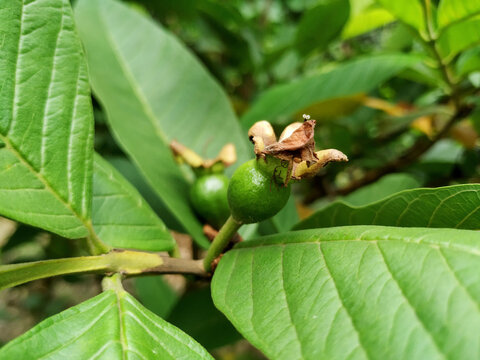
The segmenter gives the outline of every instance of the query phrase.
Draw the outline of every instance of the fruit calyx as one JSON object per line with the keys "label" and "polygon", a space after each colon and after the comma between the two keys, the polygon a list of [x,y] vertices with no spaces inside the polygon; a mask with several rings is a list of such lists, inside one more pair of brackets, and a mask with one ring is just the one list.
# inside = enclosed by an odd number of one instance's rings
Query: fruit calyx
{"label": "fruit calyx", "polygon": [[[292,123],[285,128],[277,141],[275,133],[270,123],[264,120],[256,123],[251,127],[248,133],[250,141],[254,144],[254,150],[261,169],[266,167],[262,165],[261,161],[267,164],[272,161],[275,169],[286,169],[279,174],[282,179],[285,186],[292,180],[299,180],[305,178],[314,176],[321,168],[334,161],[348,161],[347,156],[340,151],[335,149],[330,149],[315,151],[314,129],[317,121],[310,119],[309,115],[304,115],[304,122],[296,122]],[[279,159],[276,161],[270,158]]]}

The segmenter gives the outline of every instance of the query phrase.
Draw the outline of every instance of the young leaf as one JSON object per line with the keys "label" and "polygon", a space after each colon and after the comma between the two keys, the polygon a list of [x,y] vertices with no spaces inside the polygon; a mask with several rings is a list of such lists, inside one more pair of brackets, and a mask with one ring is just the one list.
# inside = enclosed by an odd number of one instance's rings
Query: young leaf
{"label": "young leaf", "polygon": [[277,85],[263,93],[242,118],[243,127],[248,128],[260,119],[272,122],[285,122],[294,114],[318,102],[340,97],[369,92],[381,83],[405,68],[419,62],[419,58],[407,55],[397,54],[393,55],[378,55],[362,58],[343,64],[328,72],[302,78],[287,84]]}
{"label": "young leaf", "polygon": [[195,341],[177,328],[163,320],[146,309],[125,291],[108,290],[100,295],[45,320],[24,334],[0,349],[0,359],[67,359],[76,356],[85,359],[128,359],[132,358],[147,359],[213,359],[210,355]]}
{"label": "young leaf", "polygon": [[424,12],[421,2],[422,0],[411,0],[407,1],[403,0],[374,0],[379,4],[387,10],[394,16],[399,20],[413,27],[421,32],[425,29]]}
{"label": "young leaf", "polygon": [[342,34],[342,38],[346,39],[354,37],[360,35],[378,28],[394,21],[395,19],[393,15],[385,9],[379,8],[369,8],[357,14],[351,16],[344,28]]}
{"label": "young leaf", "polygon": [[234,142],[241,164],[249,155],[247,139],[243,137],[228,99],[220,87],[186,48],[171,35],[143,15],[125,5],[115,1],[79,0],[76,9],[76,19],[81,37],[85,45],[93,89],[106,110],[110,126],[117,141],[134,161],[169,209],[202,246],[207,247],[209,243],[203,235],[202,228],[192,212],[188,201],[189,185],[172,157],[168,144],[174,138],[204,156],[214,158],[225,143]]}
{"label": "young leaf", "polygon": [[166,227],[134,187],[106,161],[96,154],[94,160],[92,221],[95,232],[102,241],[114,247],[137,249],[151,251],[167,251],[172,249],[175,244],[173,239]]}
{"label": "young leaf", "polygon": [[271,359],[454,359],[475,359],[480,357],[480,339],[477,331],[480,327],[480,276],[478,270],[480,263],[480,234],[475,231],[444,229],[398,228],[364,226],[302,231],[268,237],[241,243],[223,256],[215,272],[212,285],[212,294],[215,304],[247,339]]}
{"label": "young leaf", "polygon": [[462,21],[466,19],[480,14],[480,2],[475,0],[442,0],[439,4],[437,16],[437,20],[439,28],[443,28],[455,23]]}
{"label": "young leaf", "polygon": [[463,229],[480,229],[480,207],[479,203],[480,193],[480,185],[458,185],[431,189],[425,188],[406,190],[390,196],[382,200],[363,206],[355,206],[339,201],[332,203],[294,226],[294,229],[302,229],[349,225],[381,225],[411,227],[458,228]]}
{"label": "young leaf", "polygon": [[81,45],[76,33],[69,0],[31,1],[27,4],[23,1],[5,0],[0,3],[0,82],[0,213],[13,219],[52,231],[65,237],[77,238],[86,236],[89,229],[93,143],[93,121],[87,72]]}

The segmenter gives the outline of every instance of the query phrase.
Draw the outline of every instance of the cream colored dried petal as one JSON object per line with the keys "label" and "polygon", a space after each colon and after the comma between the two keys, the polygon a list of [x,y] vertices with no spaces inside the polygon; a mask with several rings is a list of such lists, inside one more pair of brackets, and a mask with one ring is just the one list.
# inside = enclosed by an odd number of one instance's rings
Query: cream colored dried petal
{"label": "cream colored dried petal", "polygon": [[235,163],[237,159],[236,151],[235,147],[233,143],[227,143],[221,150],[217,158],[219,160],[226,166],[229,166]]}
{"label": "cream colored dried petal", "polygon": [[284,129],[279,138],[279,142],[281,142],[292,135],[293,133],[301,127],[303,126],[303,123],[301,122],[294,122],[289,125]]}
{"label": "cream colored dried petal", "polygon": [[192,150],[175,140],[174,140],[170,143],[170,147],[174,155],[181,157],[182,159],[192,167],[196,168],[202,166],[202,165],[204,161],[199,155]]}
{"label": "cream colored dried petal", "polygon": [[301,179],[305,178],[312,177],[322,168],[331,162],[339,162],[348,161],[348,157],[340,151],[335,149],[327,149],[315,152],[318,161],[313,164],[309,167],[306,161],[303,161],[297,164],[294,164],[294,168],[292,178],[297,179]]}
{"label": "cream colored dried petal", "polygon": [[255,123],[249,130],[248,135],[250,140],[254,145],[254,150],[256,155],[262,155],[265,148],[266,147],[276,142],[276,136],[272,126],[268,121],[263,120]]}

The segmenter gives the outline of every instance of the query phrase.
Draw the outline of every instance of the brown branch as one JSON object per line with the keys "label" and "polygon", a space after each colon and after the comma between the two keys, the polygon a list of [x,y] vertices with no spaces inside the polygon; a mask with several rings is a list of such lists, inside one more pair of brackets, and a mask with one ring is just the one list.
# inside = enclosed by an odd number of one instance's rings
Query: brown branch
{"label": "brown branch", "polygon": [[162,257],[163,264],[155,267],[144,269],[139,275],[144,275],[149,273],[168,274],[188,274],[195,275],[203,277],[207,277],[210,275],[206,273],[203,267],[203,260],[197,260],[185,259],[166,257]]}
{"label": "brown branch", "polygon": [[350,183],[348,186],[337,190],[337,194],[342,195],[348,194],[364,186],[374,182],[387,174],[395,172],[406,167],[414,162],[427,151],[439,140],[443,138],[457,121],[466,117],[472,112],[473,108],[472,106],[465,106],[458,109],[449,120],[442,130],[438,132],[436,136],[430,139],[424,137],[420,139],[405,153],[398,158],[390,162],[379,168],[367,171],[363,177]]}

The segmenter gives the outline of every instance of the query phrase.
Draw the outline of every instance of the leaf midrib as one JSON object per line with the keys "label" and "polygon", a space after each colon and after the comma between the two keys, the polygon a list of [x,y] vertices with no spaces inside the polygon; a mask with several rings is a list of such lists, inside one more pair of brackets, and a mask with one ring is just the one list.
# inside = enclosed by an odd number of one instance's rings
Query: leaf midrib
{"label": "leaf midrib", "polygon": [[[105,16],[100,16],[99,15],[100,22],[107,40],[111,47],[113,54],[117,61],[121,69],[125,76],[125,78],[139,101],[146,116],[152,125],[158,137],[166,144],[168,144],[168,139],[161,129],[157,123],[155,114],[141,88],[136,84],[135,79],[133,75],[119,49],[114,40],[111,32],[105,21]],[[103,10],[101,10],[102,14],[103,15]]]}

